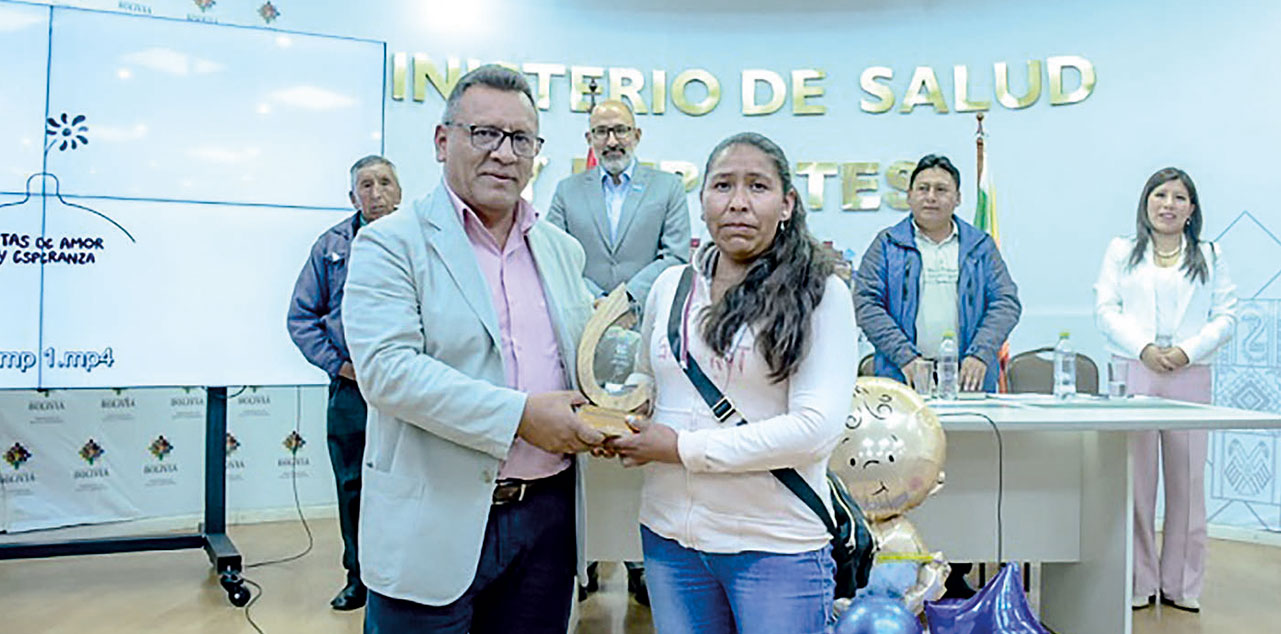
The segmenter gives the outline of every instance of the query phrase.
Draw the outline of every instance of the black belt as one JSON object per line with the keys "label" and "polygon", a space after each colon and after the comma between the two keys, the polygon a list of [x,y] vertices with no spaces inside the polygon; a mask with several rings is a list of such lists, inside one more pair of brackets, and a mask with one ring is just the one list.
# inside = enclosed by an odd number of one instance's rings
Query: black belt
{"label": "black belt", "polygon": [[532,480],[504,479],[498,481],[492,495],[492,505],[496,506],[517,503],[527,499],[536,494],[546,492],[558,485],[572,472],[572,468],[567,468],[556,474],[543,478]]}

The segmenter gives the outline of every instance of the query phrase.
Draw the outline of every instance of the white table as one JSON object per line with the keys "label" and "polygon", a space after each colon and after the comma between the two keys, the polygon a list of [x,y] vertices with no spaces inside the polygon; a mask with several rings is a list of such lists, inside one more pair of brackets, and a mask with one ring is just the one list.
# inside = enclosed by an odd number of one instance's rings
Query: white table
{"label": "white table", "polygon": [[[1042,562],[1040,617],[1060,634],[1103,634],[1131,632],[1132,522],[1132,485],[1127,431],[1154,429],[1220,429],[1281,427],[1281,415],[1169,401],[1145,396],[1114,401],[1085,395],[1063,402],[1042,395],[993,395],[984,399],[930,403],[941,416],[948,440],[945,488],[910,515],[929,547],[956,561],[995,561],[999,559]],[[641,475],[612,461],[592,460],[587,471],[587,559],[613,561],[641,559],[637,518]],[[975,413],[989,416],[1001,431],[1003,443],[1002,549],[997,553],[997,503],[998,457],[996,437],[990,425]]]}

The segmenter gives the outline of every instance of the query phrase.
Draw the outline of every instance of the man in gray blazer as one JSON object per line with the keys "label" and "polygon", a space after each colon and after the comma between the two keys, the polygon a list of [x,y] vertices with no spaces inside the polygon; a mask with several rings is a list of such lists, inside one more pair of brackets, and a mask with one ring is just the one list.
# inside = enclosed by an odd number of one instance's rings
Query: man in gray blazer
{"label": "man in gray blazer", "polygon": [[327,411],[327,442],[336,484],[339,524],[343,542],[342,564],[346,571],[347,583],[331,602],[332,608],[342,611],[359,609],[366,604],[366,588],[360,580],[358,560],[358,518],[367,409],[366,403],[359,391],[343,334],[341,308],[350,243],[361,228],[395,210],[401,202],[402,193],[394,165],[383,156],[371,155],[358,160],[350,169],[351,186],[349,198],[358,211],[332,227],[318,238],[298,278],[287,314],[288,330],[293,341],[308,361],[326,372],[331,378]]}
{"label": "man in gray blazer", "polygon": [[359,385],[370,406],[364,461],[359,547],[362,578],[369,589],[365,625],[366,634],[418,631],[483,634],[518,632],[563,634],[567,629],[576,569],[575,552],[582,553],[582,475],[575,454],[603,444],[603,434],[582,423],[571,408],[584,400],[573,388],[577,344],[593,305],[582,279],[584,253],[576,241],[544,220],[520,197],[541,144],[532,92],[523,74],[490,64],[464,75],[452,91],[434,136],[437,160],[444,164],[442,182],[432,194],[360,231],[353,243],[343,305],[345,331]]}
{"label": "man in gray blazer", "polygon": [[599,162],[598,167],[571,176],[559,182],[548,213],[548,221],[563,229],[579,241],[585,250],[587,286],[595,296],[603,296],[624,281],[632,299],[643,307],[651,284],[664,269],[689,262],[690,224],[684,188],[680,177],[637,164],[634,152],[643,132],[637,127],[630,107],[620,100],[607,100],[597,105],[590,114],[587,138]]}

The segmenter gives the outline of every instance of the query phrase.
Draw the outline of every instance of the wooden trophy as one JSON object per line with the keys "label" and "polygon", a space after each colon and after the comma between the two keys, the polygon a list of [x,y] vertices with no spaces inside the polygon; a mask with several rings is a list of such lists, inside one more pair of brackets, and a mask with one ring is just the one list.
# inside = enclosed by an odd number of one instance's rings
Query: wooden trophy
{"label": "wooden trophy", "polygon": [[631,308],[625,285],[620,284],[598,304],[586,325],[577,350],[577,373],[579,388],[590,403],[579,408],[578,415],[591,426],[609,436],[622,436],[635,432],[627,423],[627,417],[646,405],[652,397],[652,381],[649,376],[633,373],[637,353],[644,354],[640,347],[640,335],[630,328],[636,324],[637,318]]}

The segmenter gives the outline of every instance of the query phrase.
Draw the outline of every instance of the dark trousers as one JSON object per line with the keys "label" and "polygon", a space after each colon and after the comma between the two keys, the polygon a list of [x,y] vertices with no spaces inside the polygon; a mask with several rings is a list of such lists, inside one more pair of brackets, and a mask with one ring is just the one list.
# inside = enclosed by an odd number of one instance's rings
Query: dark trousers
{"label": "dark trousers", "polygon": [[574,582],[576,555],[574,505],[574,471],[572,467],[547,479],[547,484],[528,494],[524,500],[491,507],[477,570],[473,582],[460,598],[445,606],[430,606],[386,596],[370,591],[366,608],[364,634],[405,634],[412,633],[453,634],[564,634],[568,626]]}
{"label": "dark trousers", "polygon": [[360,577],[358,552],[357,548],[361,481],[361,470],[365,441],[367,406],[355,382],[338,376],[330,383],[327,413],[327,443],[336,484],[339,522],[344,546],[342,560],[348,581],[358,581]]}

